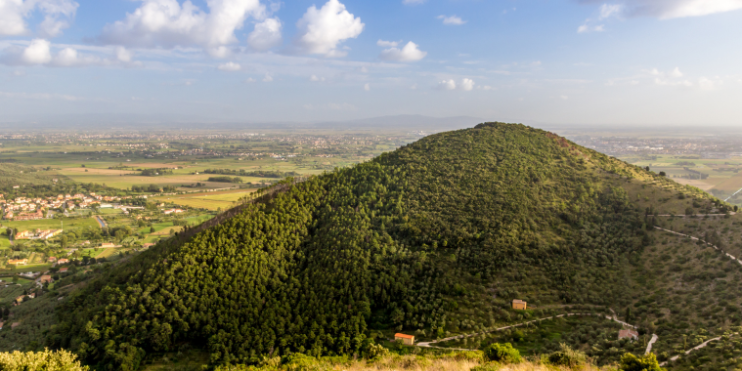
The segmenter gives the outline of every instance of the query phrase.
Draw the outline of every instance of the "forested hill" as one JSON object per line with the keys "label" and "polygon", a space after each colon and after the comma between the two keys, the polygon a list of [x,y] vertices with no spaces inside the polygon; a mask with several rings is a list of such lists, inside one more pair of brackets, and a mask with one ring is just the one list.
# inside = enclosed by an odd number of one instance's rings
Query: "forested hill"
{"label": "forested hill", "polygon": [[86,363],[112,369],[135,370],[147,353],[177,351],[186,347],[201,347],[210,351],[212,363],[255,363],[264,356],[299,352],[315,355],[351,354],[365,350],[377,330],[412,332],[425,339],[510,320],[507,302],[517,297],[537,307],[568,303],[619,304],[628,299],[620,267],[625,258],[635,257],[647,242],[648,207],[655,200],[638,201],[632,190],[668,189],[701,198],[706,196],[641,169],[578,146],[556,135],[519,125],[488,123],[470,129],[433,135],[367,163],[315,177],[262,204],[248,206],[243,213],[184,242],[164,242],[65,298],[57,310],[58,320],[43,343],[53,348],[67,348],[79,354]]}

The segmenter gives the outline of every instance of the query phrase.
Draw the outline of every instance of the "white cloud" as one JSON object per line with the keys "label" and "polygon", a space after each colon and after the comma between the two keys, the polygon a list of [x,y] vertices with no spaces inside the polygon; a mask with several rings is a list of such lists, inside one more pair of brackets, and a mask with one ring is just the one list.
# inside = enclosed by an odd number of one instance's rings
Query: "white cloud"
{"label": "white cloud", "polygon": [[457,87],[456,82],[452,79],[448,79],[450,80],[444,80],[438,83],[438,84],[437,88],[441,90],[455,90]]}
{"label": "white cloud", "polygon": [[473,90],[475,83],[473,80],[466,78],[465,77],[462,81],[460,86],[461,90],[465,91],[469,91]]}
{"label": "white cloud", "polygon": [[21,54],[20,59],[24,64],[35,65],[39,65],[49,63],[52,59],[51,52],[50,48],[51,44],[49,41],[41,39],[34,39],[31,43]]}
{"label": "white cloud", "polygon": [[78,54],[76,50],[71,48],[66,48],[59,52],[55,60],[56,63],[61,66],[72,66],[77,64],[79,60],[78,59]]}
{"label": "white cloud", "polygon": [[137,0],[144,3],[132,13],[127,14],[125,19],[106,26],[99,39],[104,43],[127,46],[172,48],[178,46],[200,46],[207,49],[210,54],[217,57],[225,57],[230,54],[227,46],[237,42],[234,32],[243,28],[246,18],[264,19],[266,10],[259,0],[208,0],[209,14],[203,11],[189,1],[180,4],[177,0]]}
{"label": "white cloud", "polygon": [[131,62],[133,57],[131,52],[129,51],[125,48],[121,46],[117,46],[115,51],[117,60],[121,62],[127,63]]}
{"label": "white cloud", "polygon": [[240,71],[242,68],[240,64],[232,62],[228,62],[218,66],[218,70],[229,72],[233,72]]}
{"label": "white cloud", "polygon": [[[14,65],[65,67],[77,67],[93,65],[106,66],[142,66],[141,62],[132,61],[132,53],[122,47],[101,47],[78,45],[55,45],[44,39],[35,39],[29,42],[18,41],[3,50],[0,56],[0,64]],[[79,53],[82,48],[87,53]]]}
{"label": "white cloud", "polygon": [[586,23],[577,28],[579,29],[576,31],[579,33],[602,32],[606,31],[605,30],[604,25],[597,25],[593,26],[587,23]]}
{"label": "white cloud", "polygon": [[418,47],[418,45],[410,41],[400,50],[399,48],[395,47],[383,50],[380,55],[380,59],[388,61],[405,62],[412,62],[422,60],[427,54],[427,52],[421,51]]}
{"label": "white cloud", "polygon": [[37,12],[44,16],[43,21],[38,25],[40,35],[46,37],[54,37],[60,35],[63,29],[67,28],[74,17],[79,4],[70,0],[0,0],[0,35],[11,36],[17,36],[29,33],[26,22],[27,19],[31,17]]}
{"label": "white cloud", "polygon": [[[622,0],[613,6],[622,6],[620,13],[627,16],[648,16],[663,19],[703,16],[742,9],[742,0]],[[605,0],[577,0],[583,3],[601,3]],[[609,4],[604,4],[601,8],[605,8]]]}
{"label": "white cloud", "polygon": [[323,77],[321,78],[315,75],[312,75],[309,80],[312,82],[320,82],[325,81],[325,78]]}
{"label": "white cloud", "polygon": [[253,78],[249,78],[245,80],[245,83],[253,83],[257,81]]}
{"label": "white cloud", "polygon": [[476,84],[472,79],[464,78],[458,83],[453,79],[442,80],[436,85],[436,89],[441,90],[447,90],[451,91],[455,90],[468,91],[472,91]]}
{"label": "white cloud", "polygon": [[272,82],[274,80],[272,76],[268,74],[266,74],[262,80],[264,82]]}
{"label": "white cloud", "polygon": [[365,26],[360,19],[347,11],[344,5],[337,0],[330,0],[318,10],[313,4],[296,24],[300,34],[294,43],[300,52],[308,54],[320,54],[329,57],[344,57],[348,52],[337,50],[338,44],[350,38],[356,38],[361,34]]}
{"label": "white cloud", "polygon": [[621,12],[623,8],[624,7],[620,4],[603,4],[600,9],[600,13],[599,20],[604,20],[609,18],[613,16],[618,16]]}
{"label": "white cloud", "polygon": [[381,47],[387,47],[385,48],[393,47],[397,47],[401,41],[400,42],[392,41],[385,41],[380,39],[377,41],[377,45]]}
{"label": "white cloud", "polygon": [[364,90],[366,91],[370,91],[371,89],[370,84],[366,83],[364,86]]}
{"label": "white cloud", "polygon": [[605,31],[605,25],[601,23],[602,24],[596,24],[594,23],[606,21],[611,18],[620,18],[621,13],[625,7],[620,4],[609,4],[605,3],[600,7],[599,14],[596,19],[590,19],[585,20],[584,24],[578,27],[577,33],[603,32]]}
{"label": "white cloud", "polygon": [[444,25],[462,25],[468,22],[466,21],[465,21],[461,18],[455,15],[449,16],[441,15],[436,18],[438,19],[442,19]]}
{"label": "white cloud", "polygon": [[282,34],[281,36],[282,24],[278,18],[269,18],[255,25],[254,31],[249,34],[247,41],[251,48],[257,51],[264,51],[280,45],[282,42]]}

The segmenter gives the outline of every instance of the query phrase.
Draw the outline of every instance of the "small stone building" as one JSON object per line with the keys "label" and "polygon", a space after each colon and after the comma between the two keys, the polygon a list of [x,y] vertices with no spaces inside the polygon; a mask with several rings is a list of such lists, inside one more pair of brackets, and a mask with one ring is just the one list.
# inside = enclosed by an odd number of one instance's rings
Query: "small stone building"
{"label": "small stone building", "polygon": [[518,299],[514,299],[512,303],[512,308],[516,310],[526,310],[527,306],[527,302]]}
{"label": "small stone building", "polygon": [[408,345],[414,345],[414,336],[400,333],[396,333],[398,334],[395,334],[395,341],[401,341],[403,344]]}
{"label": "small stone building", "polygon": [[623,329],[625,330],[620,330],[619,333],[618,339],[620,340],[626,338],[628,338],[632,340],[637,340],[639,335],[637,331],[629,329]]}

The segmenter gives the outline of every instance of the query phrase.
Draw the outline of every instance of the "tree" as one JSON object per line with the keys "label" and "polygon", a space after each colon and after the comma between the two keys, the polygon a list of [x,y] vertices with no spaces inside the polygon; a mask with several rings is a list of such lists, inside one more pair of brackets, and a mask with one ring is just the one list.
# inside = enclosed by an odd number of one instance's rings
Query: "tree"
{"label": "tree", "polygon": [[664,177],[666,177],[666,173],[663,171],[662,170],[659,174],[659,176]]}
{"label": "tree", "polygon": [[150,227],[150,233],[155,233],[155,228],[154,227]]}

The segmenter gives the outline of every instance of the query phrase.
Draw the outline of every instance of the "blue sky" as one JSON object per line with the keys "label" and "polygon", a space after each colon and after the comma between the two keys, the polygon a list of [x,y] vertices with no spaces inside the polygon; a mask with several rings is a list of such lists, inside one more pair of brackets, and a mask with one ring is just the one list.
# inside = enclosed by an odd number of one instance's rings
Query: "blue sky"
{"label": "blue sky", "polygon": [[420,114],[436,117],[466,115],[492,120],[558,124],[627,125],[737,125],[742,113],[742,0],[493,0],[345,0],[272,2],[259,0],[0,0],[0,120],[41,120],[69,115],[132,116],[168,121],[220,121],[247,122],[340,120],[399,114]]}

